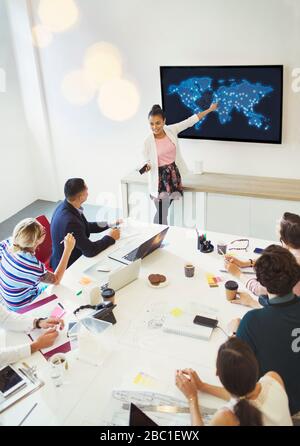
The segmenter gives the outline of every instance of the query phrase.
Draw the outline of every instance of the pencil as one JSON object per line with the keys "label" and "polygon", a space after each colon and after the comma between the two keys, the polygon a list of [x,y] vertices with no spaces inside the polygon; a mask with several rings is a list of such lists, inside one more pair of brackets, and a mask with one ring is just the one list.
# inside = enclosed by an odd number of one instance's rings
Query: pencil
{"label": "pencil", "polygon": [[28,417],[32,412],[34,410],[38,403],[35,403],[33,406],[21,421],[18,425],[19,426],[21,426]]}

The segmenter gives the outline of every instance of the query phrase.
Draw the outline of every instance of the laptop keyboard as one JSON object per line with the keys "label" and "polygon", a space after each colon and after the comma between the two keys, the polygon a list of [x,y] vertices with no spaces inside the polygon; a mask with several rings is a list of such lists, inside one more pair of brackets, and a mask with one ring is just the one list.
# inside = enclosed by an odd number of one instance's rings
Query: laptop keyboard
{"label": "laptop keyboard", "polygon": [[134,249],[134,250],[127,254],[128,255],[123,256],[123,258],[129,261],[133,261],[136,260],[137,249]]}

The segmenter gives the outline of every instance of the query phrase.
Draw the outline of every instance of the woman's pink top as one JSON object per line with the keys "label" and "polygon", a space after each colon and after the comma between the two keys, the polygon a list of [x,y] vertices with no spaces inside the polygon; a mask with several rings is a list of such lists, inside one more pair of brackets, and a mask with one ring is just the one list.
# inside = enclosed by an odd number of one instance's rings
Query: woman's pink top
{"label": "woman's pink top", "polygon": [[176,156],[176,147],[174,143],[169,139],[167,135],[164,138],[160,139],[156,138],[155,140],[156,144],[158,160],[158,167],[171,164],[175,162]]}

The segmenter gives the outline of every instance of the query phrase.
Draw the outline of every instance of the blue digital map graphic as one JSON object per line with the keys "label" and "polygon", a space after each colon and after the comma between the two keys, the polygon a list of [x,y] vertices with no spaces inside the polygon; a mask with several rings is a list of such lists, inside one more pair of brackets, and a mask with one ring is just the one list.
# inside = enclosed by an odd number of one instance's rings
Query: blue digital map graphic
{"label": "blue digital map graphic", "polygon": [[[218,102],[218,107],[217,112],[220,124],[225,125],[232,121],[232,113],[234,110],[244,115],[247,119],[249,126],[253,126],[260,130],[268,131],[271,124],[270,119],[262,114],[256,112],[255,108],[266,96],[271,94],[275,90],[270,86],[265,86],[260,83],[251,83],[245,79],[241,80],[232,79],[226,80],[219,80],[217,89],[213,89],[213,79],[209,77],[193,77],[183,81],[178,85],[169,85],[168,92],[169,95],[177,94],[179,96],[181,103],[193,113],[199,113],[209,107],[212,102]],[[208,115],[195,125],[196,130],[200,130]]]}

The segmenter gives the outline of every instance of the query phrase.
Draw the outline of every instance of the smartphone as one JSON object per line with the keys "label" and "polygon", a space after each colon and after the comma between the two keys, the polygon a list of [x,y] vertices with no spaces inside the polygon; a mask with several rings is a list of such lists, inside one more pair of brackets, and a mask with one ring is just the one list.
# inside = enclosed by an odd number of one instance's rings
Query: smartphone
{"label": "smartphone", "polygon": [[193,321],[194,324],[202,325],[203,326],[213,328],[217,327],[218,323],[218,320],[216,319],[209,318],[198,315],[197,314]]}
{"label": "smartphone", "polygon": [[255,248],[254,251],[254,253],[258,254],[262,254],[264,250],[265,249],[259,248]]}
{"label": "smartphone", "polygon": [[149,164],[145,164],[139,171],[139,172],[141,175],[145,173],[147,168],[147,165]]}
{"label": "smartphone", "polygon": [[0,393],[4,398],[8,396],[13,392],[19,388],[24,386],[25,382],[23,378],[10,366],[6,366],[0,370]]}

